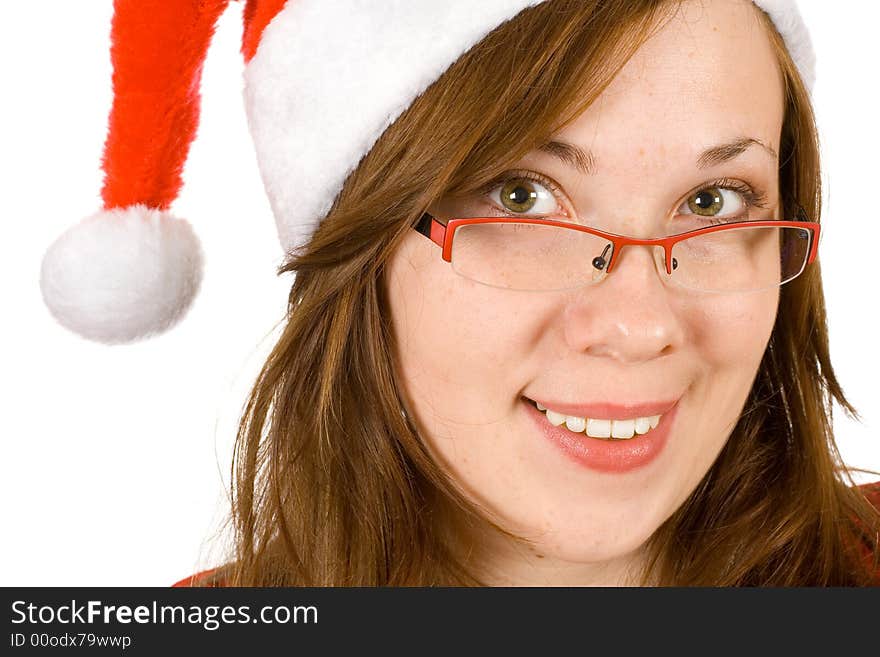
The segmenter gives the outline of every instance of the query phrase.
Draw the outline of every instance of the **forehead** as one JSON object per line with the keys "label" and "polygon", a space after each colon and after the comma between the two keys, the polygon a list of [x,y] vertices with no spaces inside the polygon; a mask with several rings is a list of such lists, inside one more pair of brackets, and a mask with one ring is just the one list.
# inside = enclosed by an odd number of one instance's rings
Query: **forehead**
{"label": "forehead", "polygon": [[557,133],[559,137],[588,147],[596,156],[600,170],[604,159],[611,165],[622,164],[615,158],[650,155],[691,157],[693,153],[732,137],[749,136],[777,148],[783,115],[783,80],[765,26],[755,6],[748,0],[690,0],[679,4],[673,3],[662,24],[640,48],[598,98],[580,117]]}

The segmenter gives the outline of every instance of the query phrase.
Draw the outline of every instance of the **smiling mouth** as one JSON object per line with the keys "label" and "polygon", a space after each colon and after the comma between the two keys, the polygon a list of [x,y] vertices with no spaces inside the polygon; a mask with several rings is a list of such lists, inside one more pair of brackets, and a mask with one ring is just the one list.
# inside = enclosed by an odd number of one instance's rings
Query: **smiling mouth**
{"label": "smiling mouth", "polygon": [[614,419],[581,417],[568,415],[554,411],[533,400],[526,397],[521,397],[524,401],[542,413],[550,424],[556,427],[565,426],[570,432],[588,436],[592,438],[611,440],[628,440],[648,433],[657,427],[663,415],[657,415],[629,418]]}

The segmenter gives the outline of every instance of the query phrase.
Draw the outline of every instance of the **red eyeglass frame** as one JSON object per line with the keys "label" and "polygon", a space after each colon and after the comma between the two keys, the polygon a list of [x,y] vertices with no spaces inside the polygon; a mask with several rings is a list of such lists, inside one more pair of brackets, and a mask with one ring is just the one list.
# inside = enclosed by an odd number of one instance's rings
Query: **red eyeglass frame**
{"label": "red eyeglass frame", "polygon": [[442,248],[442,259],[451,263],[452,247],[455,232],[459,226],[487,223],[522,223],[542,225],[551,225],[586,232],[607,240],[613,244],[611,257],[604,269],[607,274],[612,271],[622,248],[629,245],[642,246],[660,246],[664,247],[666,273],[671,276],[673,271],[672,248],[677,243],[699,235],[745,227],[792,227],[810,230],[810,252],[804,267],[814,262],[817,256],[820,231],[820,223],[803,220],[788,221],[784,220],[750,221],[734,222],[727,224],[709,226],[662,238],[650,239],[637,239],[606,232],[590,227],[555,220],[529,217],[484,217],[451,219],[444,225],[431,214],[426,211],[413,226],[415,230]]}

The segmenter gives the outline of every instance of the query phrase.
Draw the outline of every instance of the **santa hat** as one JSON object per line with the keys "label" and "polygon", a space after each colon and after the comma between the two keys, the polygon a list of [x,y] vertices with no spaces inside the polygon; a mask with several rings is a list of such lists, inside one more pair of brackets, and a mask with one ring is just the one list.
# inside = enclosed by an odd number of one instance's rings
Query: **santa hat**
{"label": "santa hat", "polygon": [[[540,0],[248,0],[244,12],[245,103],[260,170],[274,214],[282,247],[287,252],[307,242],[329,210],[348,176],[386,129],[449,66],[493,29]],[[42,296],[55,319],[84,338],[111,344],[135,341],[167,330],[184,316],[200,286],[202,264],[200,243],[188,223],[168,212],[182,185],[181,172],[198,124],[200,74],[214,26],[230,0],[116,0],[112,28],[113,100],[104,152],[103,209],[63,233],[46,252],[41,271]],[[753,0],[773,20],[809,89],[814,80],[814,55],[811,42],[794,0]],[[351,98],[357,98],[357,111],[351,111]]]}

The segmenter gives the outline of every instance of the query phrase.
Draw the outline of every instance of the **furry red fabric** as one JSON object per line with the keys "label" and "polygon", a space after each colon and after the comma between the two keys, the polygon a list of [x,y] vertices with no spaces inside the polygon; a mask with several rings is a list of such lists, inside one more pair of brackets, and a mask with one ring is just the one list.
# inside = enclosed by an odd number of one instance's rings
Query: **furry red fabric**
{"label": "furry red fabric", "polygon": [[206,52],[217,21],[230,0],[115,0],[111,32],[114,98],[103,158],[105,177],[102,196],[106,209],[141,203],[154,208],[167,209],[181,187],[181,174],[187,153],[196,131],[200,105],[199,83]]}
{"label": "furry red fabric", "polygon": [[256,52],[263,31],[272,19],[286,4],[287,0],[247,0],[244,12],[244,21],[245,25],[243,38],[242,51],[246,62],[249,62]]}

